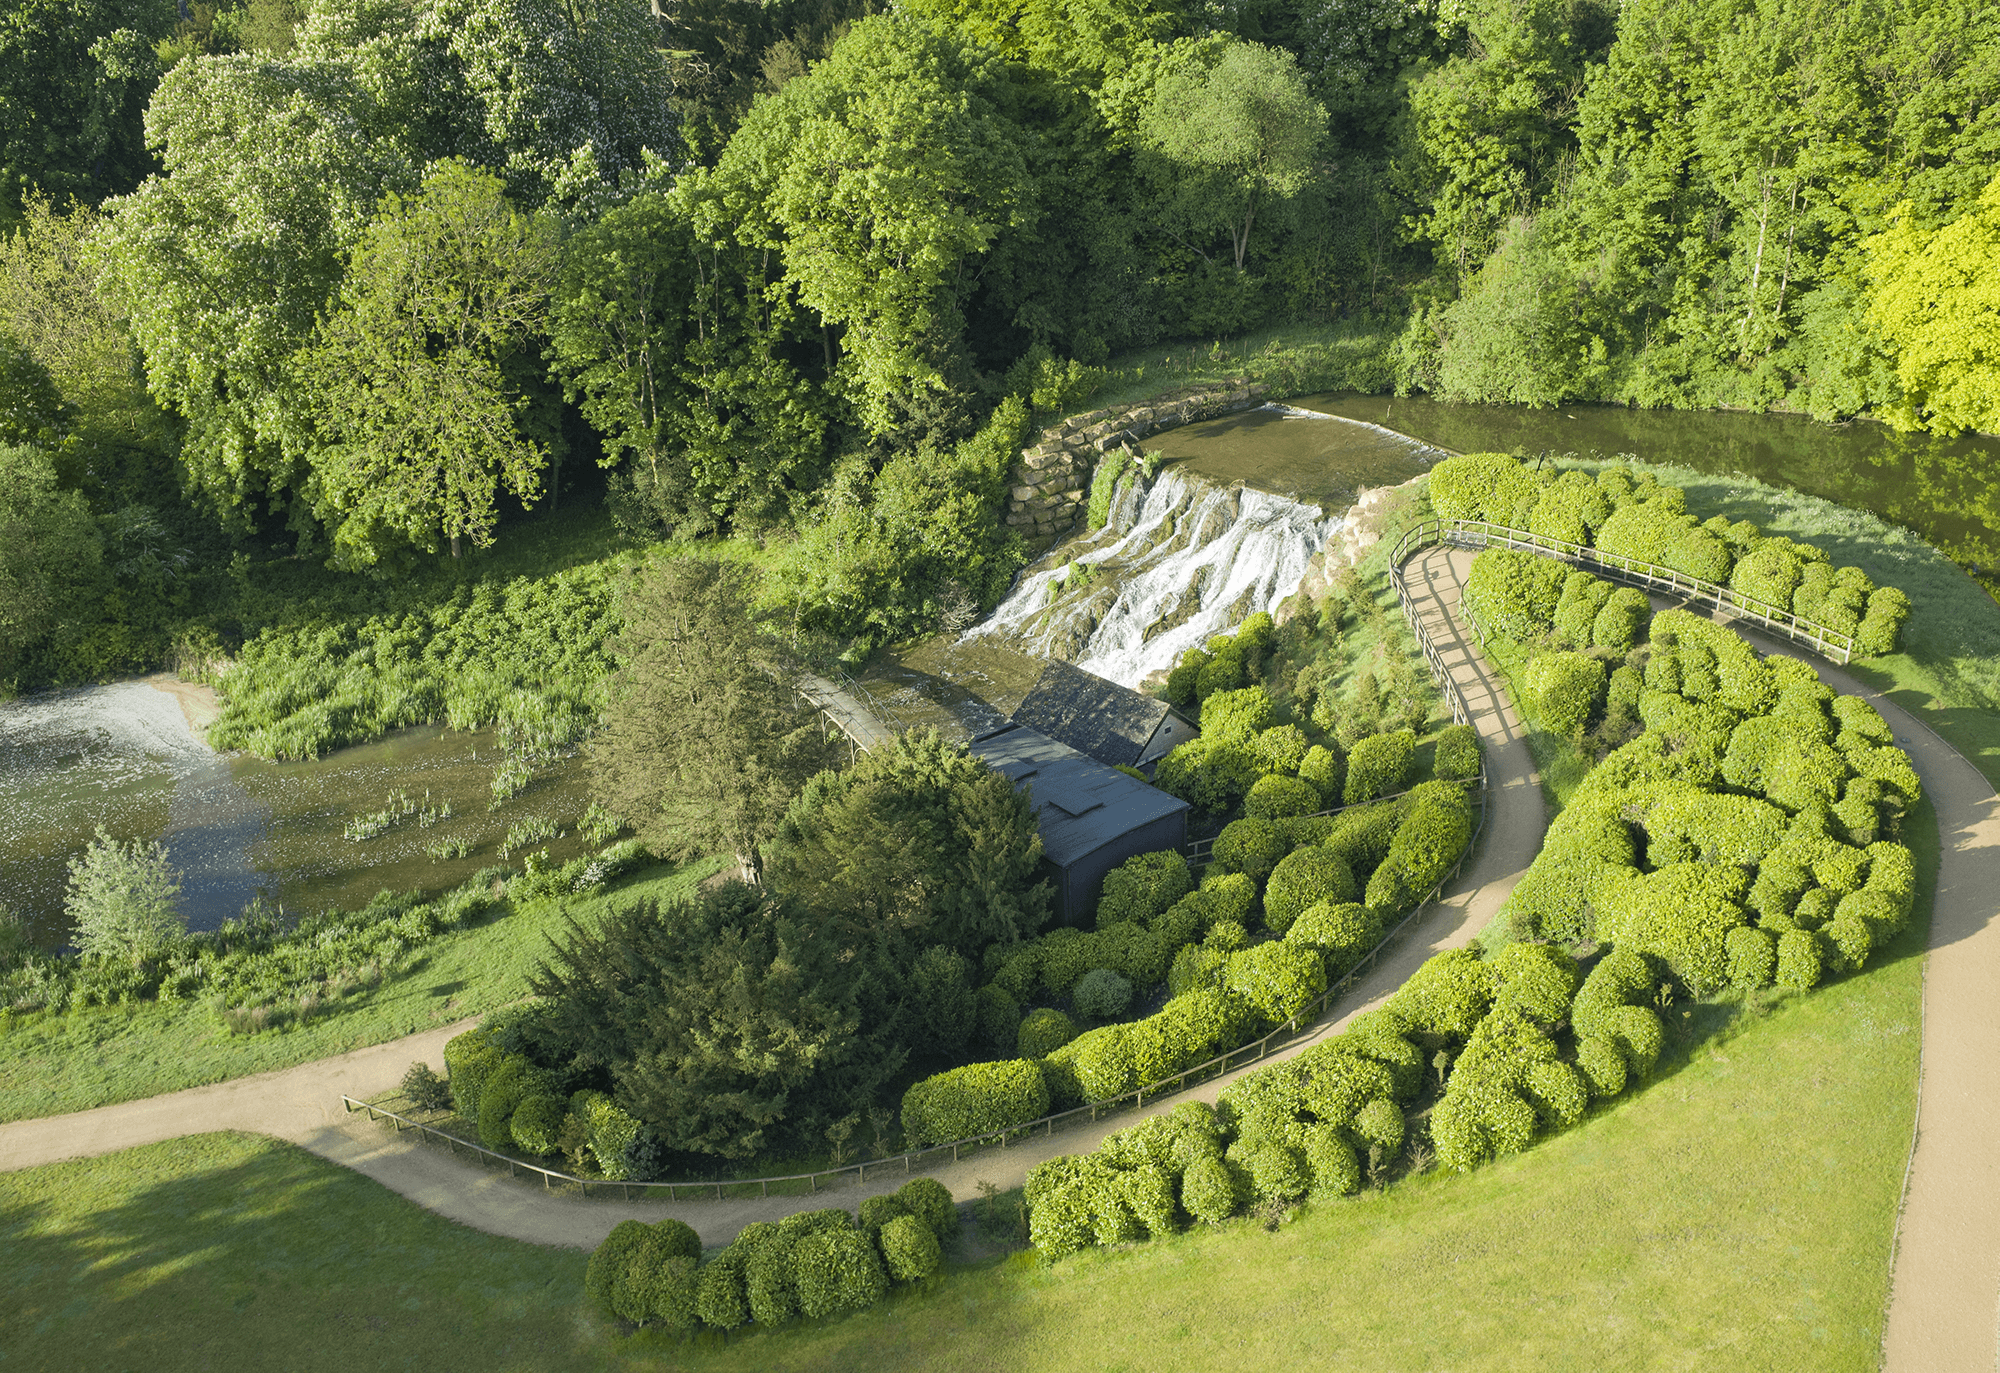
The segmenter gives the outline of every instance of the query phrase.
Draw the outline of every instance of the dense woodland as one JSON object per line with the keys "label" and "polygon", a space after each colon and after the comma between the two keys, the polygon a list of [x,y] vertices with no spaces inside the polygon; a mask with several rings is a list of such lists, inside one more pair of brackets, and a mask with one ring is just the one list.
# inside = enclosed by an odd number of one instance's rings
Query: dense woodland
{"label": "dense woodland", "polygon": [[0,679],[79,679],[159,658],[174,628],[208,622],[232,561],[282,555],[385,576],[493,542],[521,512],[603,494],[635,534],[785,534],[763,594],[806,632],[881,638],[924,626],[943,604],[992,603],[1020,557],[992,517],[1008,456],[1033,418],[1086,396],[1114,351],[1289,321],[1372,320],[1392,344],[1349,380],[1464,399],[1790,407],[1949,430],[2000,427],[1978,331],[1991,327],[2000,185],[1988,186],[2000,132],[2000,17],[1968,0],[1859,5],[1792,0],[1507,0],[1033,4],[698,0],[650,9],[632,0],[277,0],[176,7],[167,0],[21,0],[0,21],[0,521]]}

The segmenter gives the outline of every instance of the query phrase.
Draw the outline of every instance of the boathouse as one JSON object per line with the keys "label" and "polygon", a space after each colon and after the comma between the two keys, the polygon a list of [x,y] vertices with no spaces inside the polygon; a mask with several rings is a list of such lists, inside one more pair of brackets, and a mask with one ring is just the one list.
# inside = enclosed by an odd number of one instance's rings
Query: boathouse
{"label": "boathouse", "polygon": [[1199,733],[1198,726],[1166,702],[1095,675],[1066,661],[1050,660],[1012,719],[1108,766],[1144,768]]}

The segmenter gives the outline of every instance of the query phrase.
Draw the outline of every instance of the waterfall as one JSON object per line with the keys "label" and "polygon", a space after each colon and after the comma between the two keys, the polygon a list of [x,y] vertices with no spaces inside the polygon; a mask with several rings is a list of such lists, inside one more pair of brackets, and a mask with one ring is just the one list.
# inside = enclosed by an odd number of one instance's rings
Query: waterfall
{"label": "waterfall", "polygon": [[1220,486],[1171,470],[1146,489],[1135,480],[1120,487],[1106,528],[1077,536],[1023,577],[1008,598],[964,639],[999,635],[1030,654],[1067,659],[1102,677],[1134,688],[1150,674],[1170,669],[1183,650],[1233,629],[1254,612],[1271,609],[1300,586],[1311,558],[1340,527],[1341,518],[1327,519],[1317,507],[1241,486]]}

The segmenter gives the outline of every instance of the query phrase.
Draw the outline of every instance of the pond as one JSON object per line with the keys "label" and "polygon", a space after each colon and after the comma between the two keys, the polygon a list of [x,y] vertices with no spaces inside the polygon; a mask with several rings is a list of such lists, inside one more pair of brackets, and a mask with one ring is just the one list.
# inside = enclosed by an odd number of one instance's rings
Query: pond
{"label": "pond", "polygon": [[[192,929],[213,929],[260,893],[294,911],[358,907],[381,889],[445,888],[496,862],[510,829],[530,825],[563,833],[529,845],[563,861],[587,847],[574,830],[587,801],[583,770],[573,759],[544,768],[523,792],[489,813],[490,783],[501,752],[491,732],[454,733],[439,727],[417,727],[313,761],[286,763],[211,752],[191,727],[174,695],[146,681],[121,683],[0,702],[0,904],[25,916],[40,947],[55,947],[70,933],[62,907],[69,866],[100,826],[116,837],[161,840],[182,877],[182,904]],[[345,837],[353,821],[393,809],[385,831],[364,841]],[[463,844],[465,856],[436,859],[426,849]]]}

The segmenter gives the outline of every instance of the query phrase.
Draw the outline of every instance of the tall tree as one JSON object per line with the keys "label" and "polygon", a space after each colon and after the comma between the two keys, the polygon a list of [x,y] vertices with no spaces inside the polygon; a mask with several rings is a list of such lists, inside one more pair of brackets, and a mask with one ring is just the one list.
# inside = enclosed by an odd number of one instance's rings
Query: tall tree
{"label": "tall tree", "polygon": [[720,850],[733,853],[746,873],[755,875],[757,846],[772,834],[801,785],[833,759],[834,747],[819,730],[814,710],[794,696],[789,671],[753,611],[750,574],[739,565],[671,558],[656,563],[632,581],[625,599],[626,628],[617,646],[622,662],[610,684],[604,729],[592,746],[597,789],[603,802],[630,819],[652,849],[665,857],[686,858]]}
{"label": "tall tree", "polygon": [[1236,269],[1241,272],[1257,217],[1272,201],[1295,195],[1307,181],[1327,127],[1326,111],[1311,97],[1292,53],[1248,43],[1231,43],[1210,68],[1190,64],[1170,71],[1161,79],[1141,126],[1147,144],[1172,165],[1179,180],[1183,211],[1201,230],[1227,229]]}
{"label": "tall tree", "polygon": [[1927,427],[1948,435],[1968,429],[2000,433],[2000,177],[1994,177],[1975,209],[1933,233],[1924,233],[1907,203],[1892,213],[1889,229],[1868,241],[1872,282],[1868,319],[1888,345],[1905,396],[1887,415],[1901,428]]}
{"label": "tall tree", "polygon": [[556,230],[548,217],[524,214],[508,201],[499,177],[447,160],[429,171],[418,195],[407,201],[392,194],[348,265],[340,309],[328,320],[302,371],[317,402],[317,431],[322,445],[312,455],[316,511],[347,559],[364,564],[376,561],[385,531],[433,552],[441,534],[456,558],[466,537],[482,547],[491,543],[499,488],[531,505],[540,489],[548,452],[521,434],[515,418],[528,401],[509,387],[502,365],[543,327],[557,263]]}
{"label": "tall tree", "polygon": [[12,681],[23,657],[82,609],[88,593],[95,590],[103,555],[101,535],[81,494],[60,488],[51,454],[36,446],[0,444],[0,681]]}

